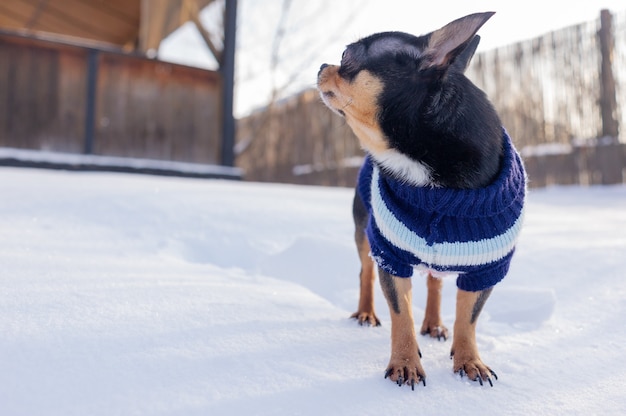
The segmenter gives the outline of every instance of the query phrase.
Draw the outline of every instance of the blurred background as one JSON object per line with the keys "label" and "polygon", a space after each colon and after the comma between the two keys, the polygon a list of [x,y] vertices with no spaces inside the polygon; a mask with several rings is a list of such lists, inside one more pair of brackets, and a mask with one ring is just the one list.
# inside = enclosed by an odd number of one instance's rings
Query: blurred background
{"label": "blurred background", "polygon": [[[492,10],[498,12],[479,32],[483,40],[466,75],[488,94],[525,159],[532,187],[560,184],[612,184],[626,181],[626,115],[626,6],[618,0],[555,2],[529,0],[522,4],[491,1],[417,3],[398,0],[344,0],[340,1],[264,0],[3,0],[0,4],[0,164],[76,168],[119,168],[120,163],[131,171],[139,159],[155,172],[185,176],[232,177],[255,181],[341,186],[352,186],[363,154],[346,124],[323,106],[313,86],[320,63],[337,63],[345,45],[374,32],[394,29],[422,35],[468,13]],[[206,171],[205,166],[224,168]],[[59,154],[75,157],[59,159]]]}

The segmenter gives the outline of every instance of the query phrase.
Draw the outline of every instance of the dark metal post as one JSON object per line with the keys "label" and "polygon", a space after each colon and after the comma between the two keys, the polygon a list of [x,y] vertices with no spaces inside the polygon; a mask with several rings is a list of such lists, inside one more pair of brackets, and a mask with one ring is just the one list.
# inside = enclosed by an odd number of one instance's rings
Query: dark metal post
{"label": "dark metal post", "polygon": [[234,166],[235,123],[233,112],[234,82],[235,58],[237,0],[226,0],[225,5],[224,28],[224,48],[220,65],[220,70],[222,77],[222,165],[227,166]]}
{"label": "dark metal post", "polygon": [[602,10],[601,13],[599,37],[601,56],[601,93],[600,100],[602,123],[602,136],[607,136],[617,138],[619,131],[619,123],[617,119],[616,85],[613,73],[612,62],[614,46],[614,39],[612,25],[612,16],[609,10]]}
{"label": "dark metal post", "polygon": [[87,89],[86,104],[85,127],[85,140],[84,154],[93,154],[94,142],[95,120],[95,105],[97,84],[98,72],[98,58],[99,52],[95,49],[89,49],[87,60],[88,65],[87,72]]}

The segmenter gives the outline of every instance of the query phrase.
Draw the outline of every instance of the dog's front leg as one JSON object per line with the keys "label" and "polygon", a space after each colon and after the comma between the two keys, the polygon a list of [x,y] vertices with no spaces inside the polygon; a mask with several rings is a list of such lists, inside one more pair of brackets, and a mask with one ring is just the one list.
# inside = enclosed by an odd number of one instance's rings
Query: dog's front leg
{"label": "dog's front leg", "polygon": [[443,281],[439,278],[434,277],[430,273],[427,278],[427,288],[428,292],[426,304],[424,320],[420,332],[423,335],[428,335],[439,340],[447,341],[448,336],[448,330],[443,324],[441,316],[441,302]]}
{"label": "dog's front leg", "polygon": [[492,287],[482,291],[476,292],[470,292],[458,289],[457,293],[456,310],[456,316],[451,354],[453,358],[453,367],[455,373],[466,374],[471,380],[478,381],[482,385],[485,380],[493,387],[491,376],[497,380],[497,375],[488,366],[484,364],[479,355],[476,340],[475,330],[478,317],[486,301],[491,293]]}
{"label": "dog's front leg", "polygon": [[411,278],[399,278],[379,269],[379,276],[382,288],[389,306],[391,318],[391,358],[384,377],[388,377],[399,385],[408,384],[413,388],[416,383],[422,382],[425,387],[426,375],[421,365],[419,348],[417,342],[412,310]]}
{"label": "dog's front leg", "polygon": [[374,306],[375,263],[370,256],[370,246],[367,238],[366,231],[369,215],[367,210],[359,194],[355,193],[353,205],[353,216],[355,224],[355,240],[361,264],[360,279],[360,293],[358,309],[351,317],[357,320],[360,325],[380,326],[380,321],[375,313]]}

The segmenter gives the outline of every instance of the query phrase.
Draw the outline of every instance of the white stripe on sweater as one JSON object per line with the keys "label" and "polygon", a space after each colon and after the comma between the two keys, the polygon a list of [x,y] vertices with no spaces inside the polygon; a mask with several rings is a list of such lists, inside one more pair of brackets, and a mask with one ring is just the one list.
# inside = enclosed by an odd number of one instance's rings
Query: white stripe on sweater
{"label": "white stripe on sweater", "polygon": [[523,215],[523,209],[515,223],[506,232],[491,238],[467,242],[446,242],[429,245],[425,239],[407,227],[389,210],[382,197],[379,186],[379,169],[374,166],[371,187],[371,198],[372,214],[381,233],[391,244],[414,255],[427,265],[444,267],[455,266],[474,266],[487,264],[501,259],[513,250],[522,225]]}

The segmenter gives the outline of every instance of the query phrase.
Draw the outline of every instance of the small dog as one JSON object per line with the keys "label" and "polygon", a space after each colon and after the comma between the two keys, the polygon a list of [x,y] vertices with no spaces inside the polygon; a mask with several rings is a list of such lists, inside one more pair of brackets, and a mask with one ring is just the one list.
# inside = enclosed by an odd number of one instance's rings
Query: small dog
{"label": "small dog", "polygon": [[353,317],[361,324],[381,325],[374,311],[373,295],[376,265],[391,317],[391,358],[384,375],[399,385],[426,385],[411,307],[411,277],[415,268],[427,274],[427,300],[421,334],[446,340],[449,334],[442,321],[440,312],[442,277],[451,274],[457,275],[456,315],[451,351],[454,372],[478,382],[497,380],[496,373],[483,363],[478,352],[475,333],[477,319],[493,288],[507,273],[522,223],[526,178],[522,162],[492,105],[483,92],[474,85],[463,74],[479,43],[478,29],[495,13],[469,14],[431,33],[418,37],[399,32],[378,33],[359,40],[345,48],[340,66],[322,65],[318,74],[318,89],[325,104],[345,119],[367,154],[360,172],[353,207],[356,243],[361,263],[359,306]]}

